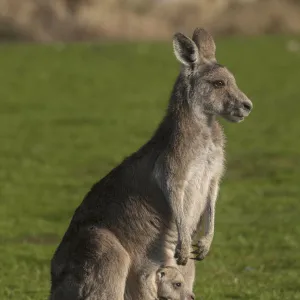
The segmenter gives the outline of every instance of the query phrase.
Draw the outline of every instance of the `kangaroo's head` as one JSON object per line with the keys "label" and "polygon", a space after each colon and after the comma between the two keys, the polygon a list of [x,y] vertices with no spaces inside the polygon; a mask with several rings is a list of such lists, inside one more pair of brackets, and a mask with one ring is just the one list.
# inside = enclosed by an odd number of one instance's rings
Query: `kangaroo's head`
{"label": "kangaroo's head", "polygon": [[234,77],[227,68],[217,63],[215,56],[216,47],[212,36],[203,29],[196,28],[193,35],[192,39],[180,33],[175,34],[173,40],[174,51],[175,55],[182,65],[182,69],[180,77],[186,91],[189,104],[195,113],[199,114],[219,115],[232,122],[239,122],[249,115],[252,108],[252,103],[242,91],[238,87]]}
{"label": "kangaroo's head", "polygon": [[195,296],[193,292],[188,290],[185,284],[184,278],[181,272],[175,267],[172,266],[160,267],[156,274],[157,292],[157,296],[159,300],[194,300]]}

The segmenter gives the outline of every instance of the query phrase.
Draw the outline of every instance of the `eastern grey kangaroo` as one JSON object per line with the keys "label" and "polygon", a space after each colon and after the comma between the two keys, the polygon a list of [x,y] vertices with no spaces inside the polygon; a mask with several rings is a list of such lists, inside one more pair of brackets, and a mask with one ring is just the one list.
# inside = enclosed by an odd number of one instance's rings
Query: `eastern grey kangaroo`
{"label": "eastern grey kangaroo", "polygon": [[183,276],[176,267],[170,267],[163,267],[159,269],[156,273],[157,297],[160,300],[194,300],[195,298],[194,294],[186,288],[185,283]]}
{"label": "eastern grey kangaroo", "polygon": [[149,298],[147,294],[147,284],[151,284],[149,278],[162,265],[178,265],[183,275],[188,288],[192,289],[195,275],[194,260],[189,260],[191,251],[191,242],[199,227],[203,228],[204,233],[197,243],[193,258],[200,261],[207,255],[213,238],[215,209],[220,179],[223,172],[224,155],[223,151],[224,141],[223,131],[216,118],[220,116],[232,122],[239,122],[249,115],[253,104],[238,87],[234,77],[227,68],[217,63],[215,56],[215,44],[211,35],[203,29],[196,28],[191,39],[180,33],[174,34],[173,43],[175,55],[181,64],[181,69],[172,91],[168,108],[162,121],[149,141],[93,186],[77,209],[65,234],[53,257],[51,267],[51,300],[123,300],[125,291],[134,294],[133,299],[145,300]]}
{"label": "eastern grey kangaroo", "polygon": [[[156,273],[151,274],[152,278],[151,286],[148,286],[148,290],[147,294],[150,295],[148,299],[155,300],[194,300],[195,297],[192,291],[188,289],[185,283],[184,278],[182,274],[177,267],[168,266],[166,267],[162,267],[157,270]],[[126,293],[125,298],[127,300],[136,300],[129,294],[128,296]]]}

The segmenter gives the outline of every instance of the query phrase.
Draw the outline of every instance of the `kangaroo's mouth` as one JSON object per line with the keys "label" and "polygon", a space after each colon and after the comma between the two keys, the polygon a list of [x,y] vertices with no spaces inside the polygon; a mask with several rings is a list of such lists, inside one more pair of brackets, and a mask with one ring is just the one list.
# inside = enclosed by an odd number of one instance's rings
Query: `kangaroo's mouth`
{"label": "kangaroo's mouth", "polygon": [[231,117],[230,115],[230,120],[237,123],[241,122],[246,118],[244,116],[238,115],[232,115]]}
{"label": "kangaroo's mouth", "polygon": [[222,116],[222,117],[231,122],[237,123],[242,122],[245,118],[246,117],[240,114],[225,114],[223,115]]}

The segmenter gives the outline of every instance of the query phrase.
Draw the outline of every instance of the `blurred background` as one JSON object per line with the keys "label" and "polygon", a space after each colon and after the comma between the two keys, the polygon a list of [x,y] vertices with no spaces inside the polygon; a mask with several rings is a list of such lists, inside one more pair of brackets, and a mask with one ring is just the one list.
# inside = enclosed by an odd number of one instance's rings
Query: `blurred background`
{"label": "blurred background", "polygon": [[300,29],[300,4],[298,0],[50,0],[0,0],[0,38],[7,40],[26,40],[46,42],[53,41],[71,41],[82,40],[115,39],[130,40],[134,39],[145,40],[157,40],[168,39],[175,30],[190,31],[197,24],[204,26],[216,34],[242,34],[297,33]]}
{"label": "blurred background", "polygon": [[231,299],[286,300],[300,299],[300,203],[300,84],[300,0],[63,0],[0,0],[0,126],[0,299],[27,300],[47,299],[50,285],[50,260],[64,233],[76,208],[92,185],[148,140],[163,117],[172,87],[179,71],[179,65],[172,52],[172,36],[176,30],[191,36],[195,27],[202,26],[212,32],[216,40],[218,61],[228,67],[235,76],[239,87],[253,102],[254,108],[249,117],[241,124],[231,124],[221,120],[227,137],[226,156],[226,172],[222,183],[217,209],[215,238],[209,255],[204,261],[197,263],[196,299],[217,300]]}

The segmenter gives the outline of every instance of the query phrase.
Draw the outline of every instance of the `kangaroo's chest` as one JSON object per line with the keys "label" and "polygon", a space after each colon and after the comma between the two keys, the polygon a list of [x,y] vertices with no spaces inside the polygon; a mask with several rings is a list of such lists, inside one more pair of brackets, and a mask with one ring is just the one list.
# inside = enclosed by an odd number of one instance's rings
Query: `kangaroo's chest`
{"label": "kangaroo's chest", "polygon": [[223,150],[221,146],[214,144],[211,140],[201,151],[195,158],[189,167],[189,170],[187,175],[186,182],[184,198],[184,203],[185,215],[188,216],[191,231],[194,230],[205,208],[208,197],[210,187],[212,179],[222,175],[224,160]]}

